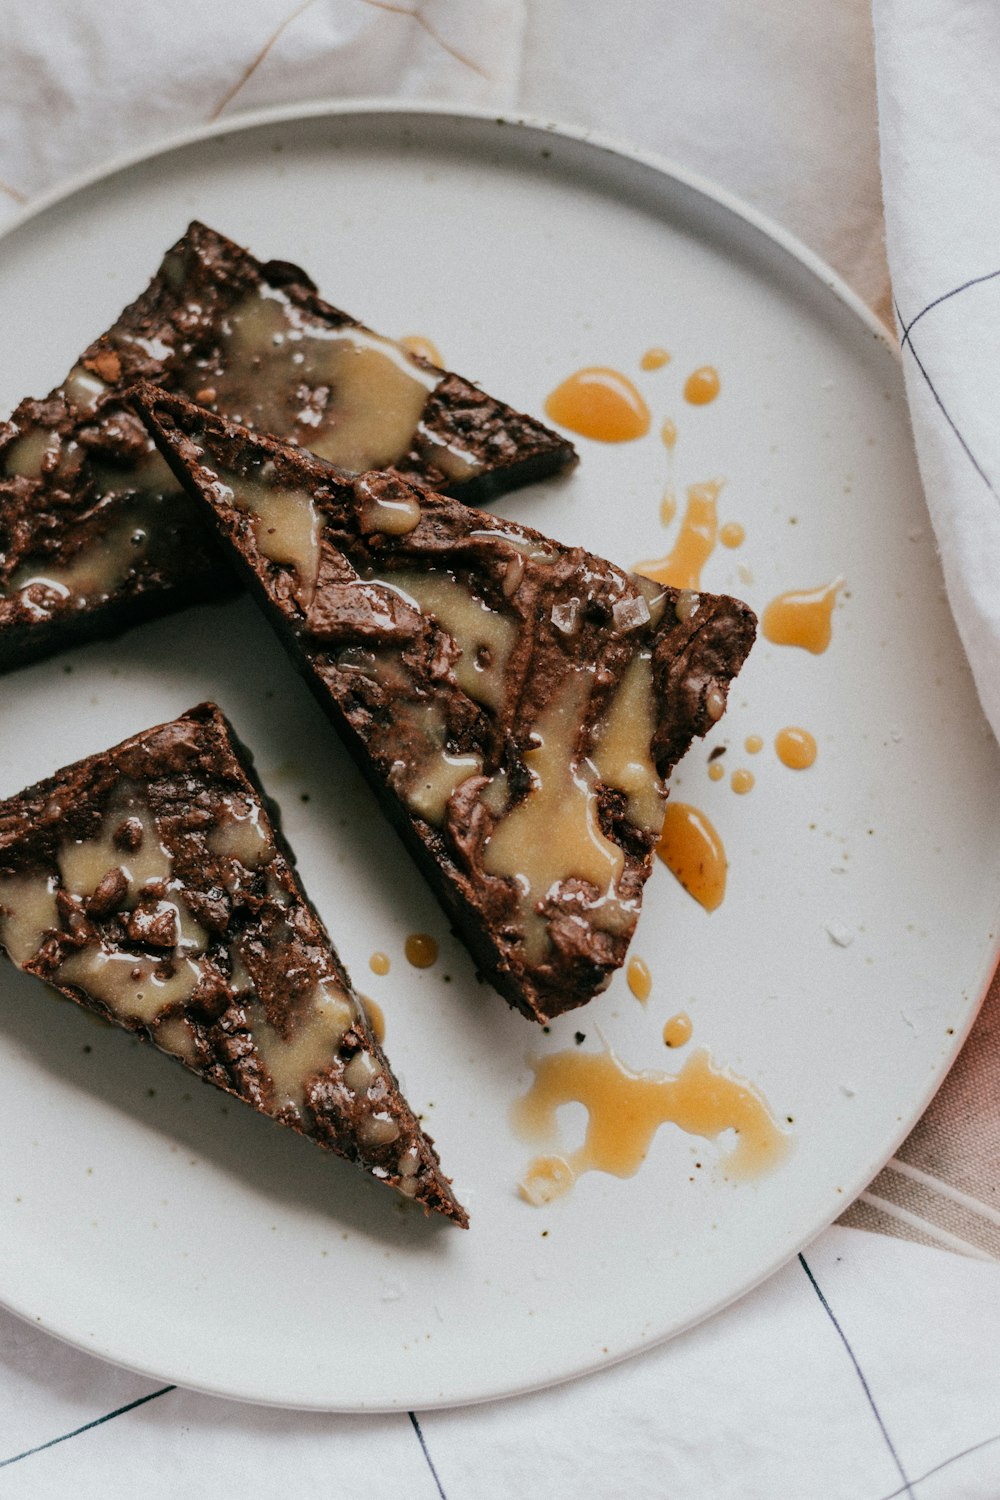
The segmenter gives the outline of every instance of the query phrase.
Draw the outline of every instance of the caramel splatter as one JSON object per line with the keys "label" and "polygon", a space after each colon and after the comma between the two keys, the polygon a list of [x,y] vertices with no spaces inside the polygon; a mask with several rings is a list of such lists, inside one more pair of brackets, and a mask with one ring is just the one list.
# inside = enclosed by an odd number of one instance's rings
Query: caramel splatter
{"label": "caramel splatter", "polygon": [[663,559],[638,563],[633,570],[655,581],[681,589],[696,590],[700,588],[701,570],[713,551],[717,540],[717,501],[723,481],[709,481],[688,487],[686,508],[677,539],[671,552]]}
{"label": "caramel splatter", "polygon": [[761,628],[766,638],[776,644],[800,647],[814,654],[823,654],[829,645],[832,637],[832,613],[837,594],[843,584],[843,579],[839,578],[832,583],[810,590],[793,590],[778,596],[767,605],[761,621]]}
{"label": "caramel splatter", "polygon": [[715,910],[725,897],[727,862],[722,841],[709,819],[698,809],[687,804],[670,800],[666,807],[663,828],[656,852],[689,894],[708,911]]}
{"label": "caramel splatter", "polygon": [[671,1123],[688,1133],[714,1141],[730,1129],[738,1134],[735,1146],[723,1154],[720,1165],[727,1180],[747,1180],[777,1167],[790,1148],[790,1137],[778,1127],[764,1098],[750,1083],[717,1066],[705,1048],[693,1052],[677,1075],[630,1069],[610,1051],[598,1054],[568,1051],[530,1060],[535,1076],[529,1092],[516,1102],[513,1113],[514,1127],[525,1140],[558,1143],[556,1112],[565,1103],[580,1102],[589,1113],[584,1144],[574,1152],[548,1155],[533,1161],[519,1187],[523,1198],[537,1206],[567,1192],[584,1171],[600,1171],[621,1177],[634,1176],[644,1160],[660,1125]]}
{"label": "caramel splatter", "polygon": [[632,994],[643,1003],[647,1001],[650,995],[652,987],[652,979],[650,971],[644,960],[636,956],[630,959],[627,969],[627,981]]}
{"label": "caramel splatter", "polygon": [[702,405],[710,403],[718,396],[721,386],[717,370],[711,366],[703,366],[692,372],[687,378],[684,388],[684,399],[694,405]]}
{"label": "caramel splatter", "polygon": [[551,420],[582,436],[609,443],[627,442],[643,436],[650,427],[650,412],[642,395],[628,378],[619,372],[605,367],[588,367],[575,372],[559,385],[546,400],[545,411]]}
{"label": "caramel splatter", "polygon": [[807,769],[814,764],[817,754],[817,745],[814,737],[808,730],[794,726],[789,726],[779,731],[775,739],[775,748],[779,759],[786,767],[798,770]]}
{"label": "caramel splatter", "polygon": [[422,968],[428,968],[434,964],[438,955],[438,944],[430,934],[416,933],[408,936],[405,941],[404,950],[408,962],[415,967]]}

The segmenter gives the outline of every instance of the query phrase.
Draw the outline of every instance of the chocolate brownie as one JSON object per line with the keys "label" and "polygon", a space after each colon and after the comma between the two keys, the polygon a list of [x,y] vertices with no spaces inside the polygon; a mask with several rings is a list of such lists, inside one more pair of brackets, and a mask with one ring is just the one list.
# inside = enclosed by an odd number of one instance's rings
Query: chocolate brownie
{"label": "chocolate brownie", "polygon": [[149,287],[81,357],[64,382],[44,400],[24,400],[0,431],[0,669],[12,667],[87,637],[105,635],[142,618],[219,594],[234,584],[216,549],[132,413],[120,401],[121,388],[141,376],[209,407],[314,450],[350,472],[386,466],[474,501],[563,469],[576,459],[572,446],[550,430],[367,328],[321,299],[307,273],[284,261],[259,262],[246,250],[197,222],[168,253]]}
{"label": "chocolate brownie", "polygon": [[360,764],[486,978],[523,1014],[541,1021],[581,1004],[606,985],[626,955],[663,818],[666,776],[690,743],[722,716],[728,687],[752,644],[756,621],[748,606],[728,597],[681,592],[629,575],[599,558],[380,472],[348,479],[321,460],[145,387],[134,399],[174,470],[216,522],[298,665]]}
{"label": "chocolate brownie", "polygon": [[219,1088],[358,1165],[377,1179],[465,1227],[467,1219],[441,1172],[437,1156],[406,1102],[321,921],[301,887],[292,858],[245,753],[218,708],[207,704],[82,761],[0,804],[0,941],[13,961],[69,998],[153,1043]]}

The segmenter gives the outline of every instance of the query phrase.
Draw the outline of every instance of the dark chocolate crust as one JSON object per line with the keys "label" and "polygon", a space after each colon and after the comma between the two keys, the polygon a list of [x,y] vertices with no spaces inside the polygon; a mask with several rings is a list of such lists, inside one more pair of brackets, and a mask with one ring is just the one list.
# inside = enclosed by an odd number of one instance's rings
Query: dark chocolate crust
{"label": "dark chocolate crust", "polygon": [[[524,756],[533,748],[532,727],[567,676],[580,668],[593,674],[593,690],[574,727],[568,749],[576,758],[591,755],[599,725],[637,652],[650,652],[655,725],[649,752],[663,780],[696,736],[706,733],[722,712],[726,690],[752,645],[756,621],[749,607],[729,597],[660,590],[654,619],[646,602],[652,588],[607,562],[382,474],[348,480],[312,456],[206,415],[188,403],[147,389],[134,399],[178,477],[207,505],[299,669],[340,732],[484,974],[508,1001],[540,1022],[591,999],[625,960],[658,830],[635,826],[624,794],[605,784],[599,788],[599,827],[624,855],[618,893],[632,906],[632,919],[613,931],[594,918],[595,891],[582,880],[567,881],[537,909],[547,922],[548,950],[542,958],[527,959],[518,924],[516,886],[484,868],[484,850],[497,823],[479,797],[489,777],[503,772],[515,806],[532,786]],[[444,568],[482,602],[511,621],[517,633],[505,669],[502,705],[495,713],[469,697],[455,682],[456,641],[430,612],[420,612],[384,582],[395,572]],[[309,494],[322,523],[316,590],[305,601],[293,567],[262,555],[251,516],[237,505],[226,476],[257,476],[266,464],[276,487]],[[401,792],[421,748],[412,726],[422,712],[434,712],[444,727],[447,752],[480,757],[483,776],[471,775],[450,797],[442,827],[415,813]],[[419,521],[402,535],[372,529],[379,504],[419,506]],[[392,671],[381,678],[364,665],[365,654],[391,655]]]}
{"label": "dark chocolate crust", "polygon": [[[36,878],[54,892],[58,919],[20,966],[77,1003],[177,1055],[164,1041],[163,1023],[185,1024],[185,1063],[202,1078],[399,1189],[399,1159],[407,1151],[413,1159],[406,1195],[464,1227],[468,1220],[440,1169],[436,1153],[405,1100],[318,914],[301,887],[290,851],[281,834],[276,806],[263,793],[246,752],[216,705],[202,704],[176,720],[137,735],[107,752],[84,759],[0,804],[0,940],[3,936],[4,881]],[[207,937],[194,992],[170,1002],[149,1021],[115,1010],[81,979],[69,982],[61,967],[77,955],[98,951],[157,965],[156,972],[168,980],[181,962],[176,921],[164,896],[183,906]],[[129,907],[122,870],[113,866],[90,894],[73,893],[60,871],[68,847],[96,839],[117,816],[125,786],[151,814],[160,848],[169,856],[172,882],[148,882]],[[350,1020],[331,1061],[309,1073],[300,1105],[281,1101],[249,1018],[256,1012],[282,1043],[293,1037],[309,1013],[310,995],[325,981],[348,997]],[[251,812],[264,855],[249,861],[212,840],[231,818],[234,803]],[[365,1139],[365,1122],[375,1112],[397,1128],[390,1142]],[[370,1059],[365,1090],[351,1084],[350,1063],[361,1052]],[[125,821],[114,838],[124,866],[137,840]]]}
{"label": "dark chocolate crust", "polygon": [[[150,616],[225,594],[236,584],[200,517],[157,462],[143,427],[119,399],[122,389],[140,377],[218,408],[212,384],[220,372],[221,341],[232,309],[255,291],[279,294],[325,330],[364,329],[357,321],[322,300],[305,271],[285,261],[263,262],[203,224],[195,223],[170,251],[147,289],[83,355],[68,379],[44,400],[26,399],[0,428],[0,671],[15,667],[81,640],[108,635]],[[417,359],[431,386],[419,425],[424,438],[396,466],[407,475],[476,501],[559,471],[575,461],[573,446],[541,424],[490,397],[461,377]],[[37,583],[24,593],[25,580],[82,568],[90,557],[98,559],[123,529],[135,531],[134,549],[119,560],[109,581],[93,587],[85,598]],[[287,439],[307,441],[309,418],[330,392],[292,385],[271,402],[268,427]],[[475,473],[450,482],[431,457],[435,448],[457,447],[475,459]],[[254,361],[247,360],[245,389],[230,390],[223,409],[254,426]],[[23,439],[38,446],[28,464],[16,457]]]}

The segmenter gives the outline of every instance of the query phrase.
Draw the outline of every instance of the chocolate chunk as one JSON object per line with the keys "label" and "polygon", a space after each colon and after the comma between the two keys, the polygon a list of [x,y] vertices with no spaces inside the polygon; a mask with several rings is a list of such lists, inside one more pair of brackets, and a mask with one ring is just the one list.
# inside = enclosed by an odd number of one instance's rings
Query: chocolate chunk
{"label": "chocolate chunk", "polygon": [[104,917],[116,910],[121,903],[128,889],[128,879],[121,867],[115,867],[108,871],[102,878],[87,902],[87,913],[94,917]]}

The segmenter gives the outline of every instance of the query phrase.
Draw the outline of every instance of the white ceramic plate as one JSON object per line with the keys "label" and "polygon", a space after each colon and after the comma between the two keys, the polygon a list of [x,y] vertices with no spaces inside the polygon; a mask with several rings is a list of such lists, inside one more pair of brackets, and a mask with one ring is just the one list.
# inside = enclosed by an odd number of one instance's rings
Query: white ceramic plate
{"label": "white ceramic plate", "polygon": [[[629,564],[669,549],[658,507],[668,468],[659,421],[676,421],[675,483],[725,476],[722,516],[745,525],[743,548],[711,557],[703,586],[740,593],[759,609],[780,590],[847,579],[826,655],[757,644],[722,725],[680,767],[677,795],[704,808],[723,836],[731,866],[725,904],[708,916],[660,866],[651,880],[634,949],[653,971],[653,996],[643,1008],[620,977],[604,997],[540,1034],[481,985],[339,745],[249,603],[201,609],[5,678],[0,733],[0,795],[210,696],[232,717],[279,802],[306,881],[356,979],[386,1010],[389,1053],[474,1218],[469,1234],[427,1223],[350,1169],[233,1105],[127,1035],[102,1028],[6,968],[1,979],[0,1295],[10,1308],[84,1348],[165,1379],[251,1400],[340,1410],[430,1406],[514,1393],[599,1367],[691,1325],[767,1276],[848,1204],[919,1116],[968,1030],[995,958],[1000,869],[997,763],[947,611],[911,450],[900,372],[885,339],[832,275],[736,205],[654,162],[540,126],[433,111],[350,108],[247,119],[119,167],[36,210],[0,242],[1,409],[58,382],[79,350],[135,295],[194,215],[257,251],[302,262],[329,298],[387,333],[433,338],[448,364],[530,411],[577,366],[611,364],[637,379],[657,418],[649,438],[615,447],[583,441],[577,473],[499,502],[503,512]],[[585,1175],[569,1197],[536,1211],[515,1196],[531,1150],[512,1135],[507,1111],[529,1080],[526,1055],[605,1037],[632,1067],[678,1070],[685,1055],[663,1047],[663,1021],[683,1008],[714,1058],[761,1088],[778,1119],[794,1118],[795,1152],[770,1178],[737,1186],[722,1179],[717,1148],[665,1126],[636,1178]],[[821,748],[810,772],[783,769],[770,744],[786,723],[809,727]],[[707,749],[717,742],[757,777],[749,796],[707,779]],[[720,399],[696,409],[680,398],[685,374],[709,362],[722,374]],[[403,939],[417,929],[439,938],[440,962],[420,973],[403,960]],[[640,355],[664,344],[673,362],[643,376]],[[393,958],[385,979],[367,969],[376,948]],[[741,748],[751,732],[767,743],[753,760]]]}

